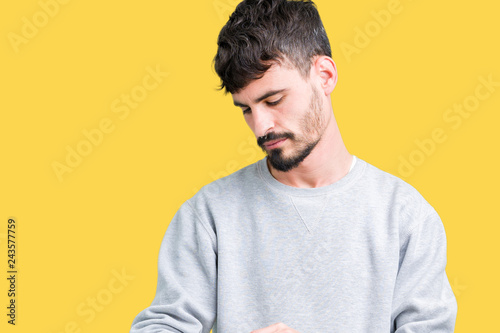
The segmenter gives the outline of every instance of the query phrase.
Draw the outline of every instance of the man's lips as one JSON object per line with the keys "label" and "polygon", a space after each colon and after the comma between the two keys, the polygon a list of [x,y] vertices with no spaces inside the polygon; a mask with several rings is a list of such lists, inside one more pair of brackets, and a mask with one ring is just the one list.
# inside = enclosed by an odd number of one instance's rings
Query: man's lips
{"label": "man's lips", "polygon": [[273,147],[278,145],[282,142],[286,140],[286,138],[281,138],[283,139],[274,140],[264,144],[266,148],[273,148]]}

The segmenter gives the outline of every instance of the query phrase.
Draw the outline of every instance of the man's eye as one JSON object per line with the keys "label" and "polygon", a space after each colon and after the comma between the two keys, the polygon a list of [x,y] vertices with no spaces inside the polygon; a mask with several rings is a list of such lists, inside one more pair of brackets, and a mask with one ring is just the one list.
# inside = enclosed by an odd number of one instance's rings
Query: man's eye
{"label": "man's eye", "polygon": [[282,100],[282,98],[281,98],[276,101],[272,102],[268,102],[266,103],[270,106],[274,106],[279,104]]}
{"label": "man's eye", "polygon": [[251,109],[249,108],[245,109],[243,109],[243,114],[246,114],[251,112]]}

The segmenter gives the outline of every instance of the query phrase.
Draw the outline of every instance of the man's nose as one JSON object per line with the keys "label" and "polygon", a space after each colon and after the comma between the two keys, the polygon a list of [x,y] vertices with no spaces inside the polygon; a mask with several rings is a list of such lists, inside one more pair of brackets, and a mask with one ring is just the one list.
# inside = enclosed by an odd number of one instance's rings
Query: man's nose
{"label": "man's nose", "polygon": [[268,132],[268,130],[274,127],[274,116],[271,110],[265,107],[260,106],[252,109],[252,115],[254,126],[254,134],[258,137],[266,135]]}

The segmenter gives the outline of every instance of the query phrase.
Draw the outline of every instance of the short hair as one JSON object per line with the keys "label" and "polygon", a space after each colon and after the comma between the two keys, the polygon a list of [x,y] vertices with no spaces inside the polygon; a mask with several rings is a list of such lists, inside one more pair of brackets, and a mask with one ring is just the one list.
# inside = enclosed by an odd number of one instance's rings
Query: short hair
{"label": "short hair", "polygon": [[315,4],[308,0],[243,0],[236,8],[225,25],[221,30],[217,40],[218,48],[217,53],[213,60],[215,70],[221,80],[219,90],[225,89],[225,93],[236,93],[247,86],[251,81],[261,78],[270,67],[276,63],[283,64],[288,62],[299,71],[303,78],[307,80],[314,56],[325,55],[331,57],[331,47],[325,30]]}

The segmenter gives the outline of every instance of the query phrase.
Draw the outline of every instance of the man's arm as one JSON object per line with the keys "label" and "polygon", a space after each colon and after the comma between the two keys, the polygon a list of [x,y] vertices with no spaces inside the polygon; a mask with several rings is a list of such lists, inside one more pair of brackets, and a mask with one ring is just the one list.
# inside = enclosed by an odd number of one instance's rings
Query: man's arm
{"label": "man's arm", "polygon": [[409,218],[414,219],[415,223],[409,227],[408,231],[401,235],[400,264],[395,286],[391,319],[392,323],[391,333],[450,332],[454,331],[457,312],[457,302],[448,280],[445,270],[447,261],[446,250],[447,245],[444,227],[438,214],[426,201],[419,214]]}
{"label": "man's arm", "polygon": [[187,200],[178,210],[168,227],[161,244],[158,260],[158,277],[156,293],[151,305],[139,313],[132,322],[130,333],[165,332],[197,332],[208,333],[212,328],[216,315],[216,304],[217,252],[215,232],[200,219]]}

